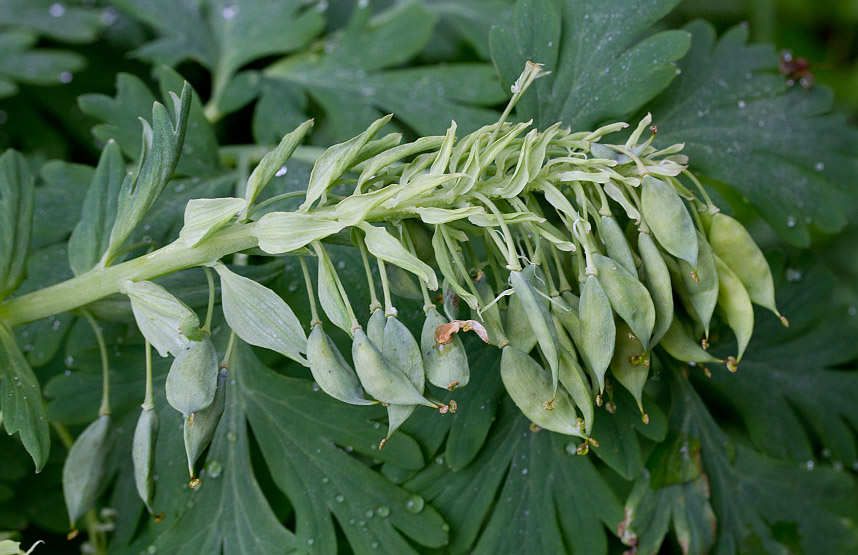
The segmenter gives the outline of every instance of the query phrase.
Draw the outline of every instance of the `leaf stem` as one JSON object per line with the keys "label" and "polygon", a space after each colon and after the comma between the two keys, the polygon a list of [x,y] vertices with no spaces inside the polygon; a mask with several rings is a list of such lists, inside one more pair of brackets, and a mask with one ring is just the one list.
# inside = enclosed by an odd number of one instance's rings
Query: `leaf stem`
{"label": "leaf stem", "polygon": [[143,410],[152,410],[155,408],[153,396],[152,360],[151,355],[151,347],[148,341],[144,339],[145,345],[145,355],[146,377],[145,394],[144,401],[142,405]]}
{"label": "leaf stem", "polygon": [[207,280],[209,293],[207,310],[204,325],[201,331],[211,335],[211,324],[213,315],[215,300],[215,285],[212,270],[207,266],[203,266]]}
{"label": "leaf stem", "polygon": [[306,263],[305,257],[301,256],[299,259],[307,290],[308,299],[310,307],[312,319],[310,325],[311,329],[317,325],[322,324],[318,314],[313,286]]}
{"label": "leaf stem", "polygon": [[105,416],[110,414],[110,408],[109,395],[110,391],[109,376],[109,361],[105,342],[100,328],[97,322],[87,309],[83,308],[78,311],[87,321],[93,330],[98,346],[101,360],[103,384],[103,388],[101,404],[99,410],[99,416]]}

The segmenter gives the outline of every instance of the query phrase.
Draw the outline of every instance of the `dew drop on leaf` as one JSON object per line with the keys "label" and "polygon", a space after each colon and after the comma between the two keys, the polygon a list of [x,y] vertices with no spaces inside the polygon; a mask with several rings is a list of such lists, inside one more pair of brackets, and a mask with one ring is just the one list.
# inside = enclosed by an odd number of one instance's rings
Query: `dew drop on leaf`
{"label": "dew drop on leaf", "polygon": [[384,505],[380,505],[380,506],[376,508],[376,514],[382,518],[387,518],[390,514],[390,508]]}
{"label": "dew drop on leaf", "polygon": [[223,466],[220,462],[215,460],[211,460],[206,463],[205,468],[210,477],[215,478],[219,477],[223,470]]}
{"label": "dew drop on leaf", "polygon": [[423,509],[425,505],[424,499],[420,495],[412,494],[407,498],[406,502],[405,507],[407,511],[415,514],[420,513]]}
{"label": "dew drop on leaf", "polygon": [[336,495],[335,500],[340,503],[344,502],[345,497],[341,494],[337,494],[339,495]]}

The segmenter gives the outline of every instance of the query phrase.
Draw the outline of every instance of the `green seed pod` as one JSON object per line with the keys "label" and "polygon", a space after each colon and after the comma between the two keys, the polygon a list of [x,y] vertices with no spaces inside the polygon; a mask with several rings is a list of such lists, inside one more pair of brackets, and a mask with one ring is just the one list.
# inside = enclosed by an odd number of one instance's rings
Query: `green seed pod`
{"label": "green seed pod", "polygon": [[138,494],[149,512],[153,514],[152,505],[154,487],[155,447],[160,424],[159,416],[154,408],[143,409],[137,423],[133,439],[132,450],[132,457],[136,487]]}
{"label": "green seed pod", "polygon": [[194,341],[175,358],[168,374],[165,385],[167,401],[174,408],[183,413],[186,417],[210,405],[214,399],[218,378],[218,365],[217,354],[210,339],[207,335],[202,341]]}
{"label": "green seed pod", "polygon": [[133,282],[129,281],[122,284],[120,288],[121,292],[128,295],[137,325],[143,335],[162,357],[166,357],[168,353],[176,356],[188,347],[192,340],[198,340],[200,336],[198,317],[189,307],[177,299],[161,286],[148,281]]}
{"label": "green seed pod", "polygon": [[560,369],[559,376],[561,384],[568,392],[583,415],[585,423],[585,431],[588,435],[592,429],[594,414],[592,391],[583,370],[578,362],[576,352],[572,341],[558,319],[553,316],[553,321],[561,347],[560,352]]}
{"label": "green seed pod", "polygon": [[617,341],[613,357],[610,366],[613,376],[633,395],[643,415],[642,398],[643,389],[649,372],[650,358],[645,352],[642,343],[633,337],[631,330],[625,322],[620,321],[617,325]]}
{"label": "green seed pod", "polygon": [[744,285],[752,302],[764,307],[771,311],[786,322],[785,318],[779,313],[775,303],[773,278],[768,264],[762,252],[742,224],[729,216],[719,213],[712,218],[709,234],[709,241],[715,254],[734,272]]}
{"label": "green seed pod", "polygon": [[660,344],[671,357],[684,362],[707,363],[716,363],[724,361],[713,356],[702,348],[700,342],[696,341],[686,325],[685,325],[677,315],[667,332],[663,337]]}
{"label": "green seed pod", "polygon": [[[314,379],[321,389],[330,396],[348,404],[357,405],[371,405],[376,403],[365,398],[359,381],[355,372],[349,365],[320,324],[315,326],[309,335],[307,354],[310,369]],[[379,309],[377,313],[382,314]]]}
{"label": "green seed pod", "polygon": [[519,295],[512,295],[509,300],[508,307],[506,311],[504,329],[505,333],[511,344],[523,352],[528,353],[536,346],[537,339],[533,329],[526,315],[524,305]]}
{"label": "green seed pod", "polygon": [[451,341],[445,344],[439,345],[436,340],[436,331],[438,327],[449,322],[432,306],[427,312],[421,335],[421,347],[424,367],[427,379],[434,385],[451,391],[457,388],[466,386],[469,382],[469,364],[466,352],[461,340],[457,334],[452,334]]}
{"label": "green seed pod", "polygon": [[[475,310],[478,304],[477,298],[465,288],[459,281],[459,277],[457,272],[453,266],[452,255],[449,250],[441,230],[441,226],[436,226],[436,230],[432,239],[432,243],[437,263],[446,283],[459,299]],[[446,296],[446,287],[445,289],[445,298]]]}
{"label": "green seed pod", "polygon": [[420,404],[436,408],[435,404],[424,398],[407,377],[403,371],[392,365],[369,339],[362,329],[358,328],[355,332],[352,348],[352,355],[358,377],[365,390],[382,403],[406,405]]}
{"label": "green seed pod", "polygon": [[[502,318],[497,303],[486,309],[482,310],[481,315],[475,314],[486,329],[489,339],[489,343],[501,346],[507,341],[506,335],[502,325]],[[495,294],[489,282],[488,277],[484,272],[480,271],[474,283],[480,298],[479,303],[479,307],[485,307],[494,300]]]}
{"label": "green seed pod", "polygon": [[420,287],[412,276],[401,268],[393,265],[387,265],[386,270],[389,282],[390,290],[396,296],[407,299],[418,300],[422,300],[422,292]]}
{"label": "green seed pod", "polygon": [[739,278],[719,257],[715,255],[715,263],[719,278],[718,307],[729,326],[733,331],[736,337],[738,345],[738,352],[733,368],[740,361],[753,332],[754,314],[750,298],[747,291]]}
{"label": "green seed pod", "polygon": [[684,203],[672,186],[659,179],[646,175],[642,180],[641,207],[645,221],[662,247],[670,254],[687,262],[693,267],[697,266],[698,248],[694,226],[690,215]]}
{"label": "green seed pod", "polygon": [[[568,392],[562,386],[557,388],[555,393],[550,372],[546,370],[529,356],[513,346],[509,345],[503,349],[501,364],[501,377],[507,391],[522,413],[538,426],[559,433],[581,437],[585,437],[577,424],[577,414],[574,403]],[[553,398],[550,410],[545,403]]]}
{"label": "green seed pod", "polygon": [[63,490],[67,509],[72,529],[80,517],[92,508],[107,479],[107,459],[112,447],[112,424],[109,415],[102,415],[88,426],[74,442],[64,463],[63,470]]}
{"label": "green seed pod", "polygon": [[637,277],[637,272],[635,266],[634,256],[622,230],[616,220],[611,216],[601,216],[599,231],[601,239],[605,246],[608,257],[612,258],[630,273]]}
{"label": "green seed pod", "polygon": [[288,304],[272,290],[252,280],[234,273],[223,264],[217,263],[214,268],[220,276],[222,291],[222,306],[224,315],[230,328],[244,341],[250,344],[272,350],[306,366],[307,362],[301,354],[307,352],[307,339],[300,322]]}
{"label": "green seed pod", "polygon": [[394,237],[383,228],[364,222],[357,225],[365,234],[365,241],[367,248],[373,256],[391,264],[402,268],[417,275],[427,286],[431,290],[438,290],[438,284],[437,278],[431,267],[409,252],[398,239]]}
{"label": "green seed pod", "polygon": [[386,318],[384,312],[381,308],[376,308],[372,313],[367,324],[366,333],[371,342],[376,345],[383,345],[384,337],[384,330],[386,322]]}
{"label": "green seed pod", "polygon": [[652,299],[656,315],[651,344],[657,344],[669,328],[674,318],[674,305],[670,274],[667,266],[651,235],[647,233],[640,233],[638,237],[638,249],[642,262],[642,276]]}
{"label": "green seed pod", "polygon": [[514,271],[510,272],[510,281],[515,293],[521,299],[527,321],[531,326],[541,350],[551,370],[552,378],[552,386],[556,390],[559,379],[559,347],[557,335],[548,309],[545,302],[531,282],[536,279],[536,267],[532,265],[521,272]]}
{"label": "green seed pod", "polygon": [[627,271],[615,261],[607,257],[594,253],[593,260],[598,272],[599,281],[609,299],[614,310],[629,326],[635,335],[641,342],[647,351],[650,347],[650,342],[655,324],[656,314],[654,304],[648,290],[636,277]]}
{"label": "green seed pod", "polygon": [[683,260],[678,261],[679,272],[684,286],[688,294],[688,299],[692,305],[703,326],[707,338],[711,319],[718,297],[719,280],[712,249],[703,233],[697,232],[699,254],[697,268],[693,267]]}
{"label": "green seed pod", "polygon": [[[423,393],[425,385],[425,374],[420,346],[406,326],[394,316],[389,316],[386,320],[382,350],[383,356],[393,365],[404,372],[418,393]],[[388,405],[388,411],[389,425],[387,437],[388,439],[414,411],[417,405]]]}
{"label": "green seed pod", "polygon": [[195,475],[194,466],[199,457],[209,444],[213,437],[224,411],[226,396],[226,387],[227,369],[221,369],[218,374],[216,393],[212,402],[208,407],[202,409],[190,416],[185,416],[183,431],[184,441],[190,477],[194,479]]}
{"label": "green seed pod", "polygon": [[579,346],[582,357],[596,377],[601,392],[604,388],[604,376],[612,357],[615,344],[616,330],[611,303],[600,282],[595,276],[589,276],[582,287],[578,313],[581,330],[581,341]]}
{"label": "green seed pod", "polygon": [[332,323],[350,335],[352,335],[351,320],[346,304],[347,300],[342,295],[337,285],[333,264],[324,249],[318,244],[313,244],[318,258],[318,289],[319,301],[325,314]]}

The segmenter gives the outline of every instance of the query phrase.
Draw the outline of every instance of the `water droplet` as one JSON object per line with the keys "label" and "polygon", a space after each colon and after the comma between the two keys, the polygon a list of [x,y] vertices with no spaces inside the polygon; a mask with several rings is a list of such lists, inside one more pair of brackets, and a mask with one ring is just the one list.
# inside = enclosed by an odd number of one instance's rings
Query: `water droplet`
{"label": "water droplet", "polygon": [[798,281],[802,279],[802,271],[790,268],[786,272],[786,279],[791,282]]}
{"label": "water droplet", "polygon": [[308,538],[307,541],[307,545],[312,546],[314,543],[314,538]]}
{"label": "water droplet", "polygon": [[223,469],[223,465],[219,461],[211,460],[206,463],[205,468],[210,477],[215,478],[219,477]]}
{"label": "water droplet", "polygon": [[791,216],[787,218],[787,226],[791,228],[795,227],[796,223],[795,219]]}
{"label": "water droplet", "polygon": [[844,467],[843,463],[840,461],[835,461],[831,464],[834,470],[839,472],[843,471]]}
{"label": "water droplet", "polygon": [[376,508],[376,514],[383,518],[387,518],[390,514],[390,508],[384,505],[380,505],[380,506]]}
{"label": "water droplet", "polygon": [[818,162],[814,165],[816,171],[823,171],[825,167],[825,164],[822,162]]}
{"label": "water droplet", "polygon": [[743,100],[739,100],[738,103],[737,102],[739,108],[742,109],[746,107],[746,102]]}
{"label": "water droplet", "polygon": [[226,439],[231,442],[235,442],[237,437],[235,432],[233,430],[229,430],[226,435]]}
{"label": "water droplet", "polygon": [[444,460],[443,456],[439,456],[435,458],[435,463],[440,465],[443,464],[444,464]]}
{"label": "water droplet", "polygon": [[148,546],[146,550],[147,553],[152,554],[156,553],[158,551],[158,547],[154,544],[152,544]]}
{"label": "water droplet", "polygon": [[831,450],[828,448],[824,448],[821,453],[824,458],[830,458],[832,454]]}
{"label": "water droplet", "polygon": [[814,461],[810,460],[812,461],[807,461],[806,466],[807,470],[809,470],[809,471],[814,469]]}
{"label": "water droplet", "polygon": [[330,481],[329,477],[326,476],[321,479],[322,483],[326,484],[330,482]]}
{"label": "water droplet", "polygon": [[65,14],[66,10],[65,5],[58,3],[53,3],[49,8],[49,12],[52,17],[61,17]]}
{"label": "water droplet", "polygon": [[118,17],[116,11],[111,8],[105,8],[100,15],[100,20],[104,25],[109,26],[115,22]]}
{"label": "water droplet", "polygon": [[275,174],[276,177],[280,177],[286,174],[288,170],[286,166],[285,165],[278,169],[278,170]]}
{"label": "water droplet", "polygon": [[523,468],[521,472],[522,475],[527,475],[528,471],[528,469],[527,468]]}
{"label": "water droplet", "polygon": [[445,523],[441,526],[441,530],[446,533],[449,532],[450,528],[450,526],[446,523]]}
{"label": "water droplet", "polygon": [[381,427],[380,423],[376,422],[374,423],[373,424],[373,428],[377,430]]}
{"label": "water droplet", "polygon": [[60,82],[65,84],[71,82],[73,78],[73,74],[71,72],[65,71],[60,73],[59,78]]}
{"label": "water droplet", "polygon": [[359,0],[357,4],[359,9],[365,9],[367,8],[369,4],[369,0]]}
{"label": "water droplet", "polygon": [[423,509],[425,505],[425,501],[420,495],[416,494],[412,494],[407,498],[406,502],[405,507],[408,512],[415,513],[420,513]]}
{"label": "water droplet", "polygon": [[365,517],[369,519],[370,518],[372,518],[373,514],[374,514],[372,509],[371,511],[371,509],[364,512]]}
{"label": "water droplet", "polygon": [[371,545],[372,549],[377,549],[379,546],[378,542],[372,542]]}
{"label": "water droplet", "polygon": [[336,495],[335,500],[340,503],[344,502],[345,497],[341,494],[337,494],[339,495]]}
{"label": "water droplet", "polygon": [[224,7],[221,13],[222,17],[227,20],[231,20],[238,14],[239,8],[235,6]]}

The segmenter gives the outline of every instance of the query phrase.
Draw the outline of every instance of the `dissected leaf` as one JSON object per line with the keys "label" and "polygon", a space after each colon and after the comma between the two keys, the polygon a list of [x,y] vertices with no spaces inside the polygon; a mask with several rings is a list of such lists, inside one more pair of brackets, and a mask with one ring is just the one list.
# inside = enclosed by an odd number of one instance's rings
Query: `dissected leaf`
{"label": "dissected leaf", "polygon": [[25,277],[25,264],[30,242],[30,237],[34,204],[34,181],[23,155],[13,150],[7,150],[0,158],[0,299],[4,298],[18,287]]}
{"label": "dissected leaf", "polygon": [[[35,48],[39,36],[34,32],[14,27],[0,30],[0,98],[15,95],[18,91],[17,83],[40,85],[60,85],[71,80],[73,73],[83,68],[86,64],[85,58],[76,53],[60,50]],[[7,4],[0,6],[0,22],[11,23],[5,16]]]}

